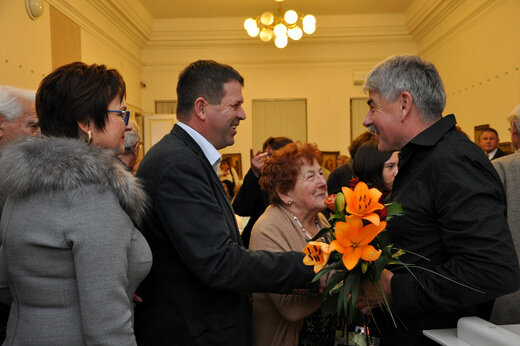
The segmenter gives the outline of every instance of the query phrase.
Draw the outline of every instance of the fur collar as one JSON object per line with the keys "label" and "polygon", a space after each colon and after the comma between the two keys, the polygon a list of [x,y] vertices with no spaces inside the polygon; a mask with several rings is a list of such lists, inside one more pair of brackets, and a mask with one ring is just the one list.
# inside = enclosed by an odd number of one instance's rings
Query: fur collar
{"label": "fur collar", "polygon": [[138,226],[147,206],[147,197],[138,180],[129,172],[124,164],[118,160],[113,151],[98,148],[77,139],[50,137],[41,137],[39,138],[25,138],[7,145],[2,151],[0,159],[0,189],[4,195],[19,199],[36,192],[66,191],[76,189],[89,184],[99,185],[102,191],[111,190],[116,194],[122,208]]}

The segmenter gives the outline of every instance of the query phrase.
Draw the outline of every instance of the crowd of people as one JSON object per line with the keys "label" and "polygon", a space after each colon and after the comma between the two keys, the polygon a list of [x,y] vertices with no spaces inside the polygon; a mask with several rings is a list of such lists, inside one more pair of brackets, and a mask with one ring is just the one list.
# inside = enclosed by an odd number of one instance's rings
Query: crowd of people
{"label": "crowd of people", "polygon": [[[412,270],[397,267],[382,270],[380,286],[398,319],[393,319],[380,308],[380,298],[372,282],[365,282],[355,304],[360,314],[370,314],[377,323],[381,345],[434,345],[421,331],[428,329],[454,328],[459,318],[473,315],[500,324],[520,323],[520,269],[517,254],[520,243],[520,200],[515,190],[520,186],[520,160],[518,152],[508,155],[499,149],[498,133],[492,128],[483,129],[478,147],[458,128],[454,114],[442,116],[446,100],[442,79],[433,65],[414,56],[392,56],[381,62],[369,73],[364,87],[370,108],[362,124],[371,129],[351,141],[350,158],[341,155],[327,180],[326,169],[332,167],[315,144],[295,142],[285,137],[269,137],[258,152],[251,151],[251,168],[241,181],[229,160],[222,160],[219,150],[232,145],[240,123],[247,118],[242,106],[244,79],[233,67],[210,60],[193,61],[180,73],[177,85],[177,120],[172,130],[147,152],[135,172],[141,141],[138,125],[130,119],[126,104],[126,85],[119,71],[101,65],[76,62],[59,67],[44,78],[36,92],[5,86],[0,87],[0,303],[0,334],[6,344],[71,345],[335,345],[340,316],[323,314],[321,293],[327,285],[327,275],[314,282],[314,269],[304,264],[302,249],[314,238],[331,243],[331,237],[318,231],[330,225],[325,213],[327,196],[359,180],[382,192],[381,202],[399,202],[404,214],[388,220],[387,229],[393,245],[411,251],[403,256]],[[520,149],[520,105],[508,117],[514,150]],[[251,217],[241,235],[235,214]]]}

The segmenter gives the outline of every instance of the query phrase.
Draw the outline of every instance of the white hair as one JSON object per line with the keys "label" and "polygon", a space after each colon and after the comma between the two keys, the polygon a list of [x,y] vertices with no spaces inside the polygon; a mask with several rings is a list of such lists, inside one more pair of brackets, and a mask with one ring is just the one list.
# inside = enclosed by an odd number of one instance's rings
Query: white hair
{"label": "white hair", "polygon": [[515,126],[518,131],[520,131],[520,104],[519,104],[512,110],[507,119],[510,123],[513,122],[514,122]]}
{"label": "white hair", "polygon": [[136,121],[132,120],[131,119],[130,123],[132,127],[132,130],[125,132],[125,136],[124,155],[127,155],[133,152],[135,146],[140,140],[140,129]]}
{"label": "white hair", "polygon": [[34,105],[35,101],[35,91],[31,90],[23,89],[11,86],[0,85],[0,114],[4,119],[8,121],[12,121],[16,119],[23,114],[26,109],[29,105]]}

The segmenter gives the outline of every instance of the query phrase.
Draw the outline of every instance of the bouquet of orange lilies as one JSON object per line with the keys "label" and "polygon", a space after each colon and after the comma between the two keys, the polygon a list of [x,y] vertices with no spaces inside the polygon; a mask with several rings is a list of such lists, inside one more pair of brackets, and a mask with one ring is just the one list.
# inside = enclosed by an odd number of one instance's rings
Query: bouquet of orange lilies
{"label": "bouquet of orange lilies", "polygon": [[329,220],[332,226],[321,230],[314,239],[318,239],[328,232],[332,240],[330,244],[311,240],[303,250],[305,264],[313,267],[316,274],[314,281],[325,275],[330,275],[330,281],[324,293],[327,305],[334,304],[338,313],[344,312],[350,323],[354,316],[356,299],[360,292],[361,284],[364,280],[369,280],[379,289],[381,300],[380,305],[384,305],[393,318],[390,306],[379,282],[382,270],[388,265],[394,264],[407,266],[398,259],[405,251],[393,248],[382,232],[386,229],[386,219],[402,214],[401,204],[393,203],[384,205],[379,202],[382,193],[375,188],[369,189],[365,183],[359,182],[354,189],[343,187],[341,192],[336,195],[329,196],[325,202],[333,212]]}

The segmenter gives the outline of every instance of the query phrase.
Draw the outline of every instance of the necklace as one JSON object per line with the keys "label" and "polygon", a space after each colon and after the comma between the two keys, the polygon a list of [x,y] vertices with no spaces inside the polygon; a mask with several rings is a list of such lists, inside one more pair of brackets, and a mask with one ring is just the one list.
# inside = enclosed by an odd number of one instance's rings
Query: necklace
{"label": "necklace", "polygon": [[[307,231],[303,226],[299,219],[294,215],[293,216],[293,217],[298,226],[300,227],[304,234],[306,240],[308,241],[312,239],[313,238]],[[319,231],[318,220],[318,218],[315,218],[315,224],[318,231]]]}

